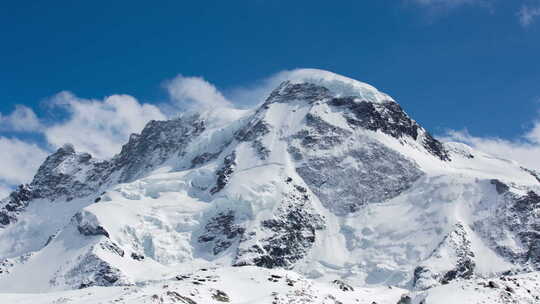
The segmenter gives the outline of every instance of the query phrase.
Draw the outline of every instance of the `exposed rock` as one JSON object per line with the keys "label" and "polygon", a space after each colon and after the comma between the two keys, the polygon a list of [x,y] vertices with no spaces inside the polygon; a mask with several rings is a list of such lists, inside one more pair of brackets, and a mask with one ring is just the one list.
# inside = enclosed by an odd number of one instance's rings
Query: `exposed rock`
{"label": "exposed rock", "polygon": [[397,303],[398,304],[412,304],[412,298],[408,295],[403,295]]}
{"label": "exposed rock", "polygon": [[[298,152],[303,160],[297,170],[299,174],[321,201],[326,208],[338,215],[342,215],[354,212],[367,203],[376,203],[391,199],[411,187],[413,183],[424,174],[414,163],[395,152],[376,142],[367,142],[364,146],[343,152],[340,156],[325,155],[321,156],[320,153],[314,153],[312,157],[308,151]],[[355,162],[355,166],[350,165],[351,160]]]}
{"label": "exposed rock", "polygon": [[133,252],[131,254],[131,258],[138,261],[141,261],[145,259],[144,255]]}
{"label": "exposed rock", "polygon": [[[476,265],[474,260],[475,256],[471,248],[471,242],[463,224],[459,223],[454,226],[454,230],[449,233],[437,247],[426,261],[422,265],[417,267],[414,272],[413,285],[416,288],[421,290],[430,288],[440,284],[447,284],[456,279],[460,278],[465,279],[469,279],[473,276]],[[451,261],[452,268],[438,266],[444,261]]]}
{"label": "exposed rock", "polygon": [[419,136],[422,132],[424,136],[422,144],[428,151],[442,160],[446,161],[450,160],[448,153],[442,144],[424,130],[404,112],[398,103],[391,101],[376,104],[371,102],[360,100],[355,97],[344,97],[340,98],[333,98],[330,102],[331,105],[348,109],[351,112],[344,114],[349,124],[354,127],[359,127],[373,131],[381,131],[396,138],[408,136],[415,140],[419,140]]}
{"label": "exposed rock", "polygon": [[74,220],[77,226],[77,230],[83,235],[88,236],[97,236],[102,235],[108,238],[110,237],[109,233],[105,229],[105,228],[98,224],[95,216],[87,212],[79,212],[74,215]]}
{"label": "exposed rock", "polygon": [[232,153],[224,158],[223,164],[221,168],[216,172],[217,177],[216,186],[211,189],[210,192],[212,195],[222,190],[227,184],[233,173],[236,166],[236,155],[234,151]]}
{"label": "exposed rock", "polygon": [[212,295],[212,298],[217,301],[222,302],[230,302],[230,299],[228,295],[224,292],[220,290],[215,290]]}
{"label": "exposed rock", "polygon": [[508,185],[505,184],[499,180],[495,179],[493,179],[489,182],[492,184],[496,187],[496,189],[497,193],[502,194],[506,192],[510,189]]}
{"label": "exposed rock", "polygon": [[201,243],[212,243],[212,251],[215,256],[226,250],[231,246],[233,242],[241,237],[245,231],[245,229],[235,223],[235,216],[232,210],[227,213],[220,213],[209,220],[207,224],[205,225],[203,234],[198,237],[198,241]]}
{"label": "exposed rock", "polygon": [[239,266],[246,265],[254,265],[268,268],[283,267],[291,267],[294,263],[303,258],[314,244],[317,230],[325,229],[325,223],[323,218],[312,209],[309,196],[307,190],[303,187],[296,185],[290,193],[286,195],[280,206],[272,219],[265,220],[260,223],[265,237],[261,239],[254,234],[244,234],[237,255],[235,265]]}
{"label": "exposed rock", "polygon": [[121,172],[120,182],[126,182],[131,181],[140,176],[140,174],[146,172],[151,168],[162,163],[170,157],[174,155],[181,155],[189,142],[195,137],[201,134],[206,128],[206,123],[197,115],[166,121],[152,121],[147,124],[140,135],[135,134],[131,136],[129,142],[123,146],[119,155],[113,159],[115,171],[121,168]]}
{"label": "exposed rock", "polygon": [[69,271],[64,278],[69,285],[76,286],[80,288],[85,288],[93,286],[106,286],[123,285],[127,283],[122,275],[120,270],[112,266],[108,263],[104,261],[96,255],[91,253],[82,258],[79,264]]}
{"label": "exposed rock", "polygon": [[343,291],[349,292],[350,291],[354,291],[354,288],[350,285],[340,280],[334,280],[332,283],[338,288]]}

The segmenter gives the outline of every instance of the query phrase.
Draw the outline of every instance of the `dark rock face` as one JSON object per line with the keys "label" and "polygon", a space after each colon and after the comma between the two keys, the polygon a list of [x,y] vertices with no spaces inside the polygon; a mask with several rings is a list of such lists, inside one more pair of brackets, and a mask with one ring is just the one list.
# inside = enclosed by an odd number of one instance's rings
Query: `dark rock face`
{"label": "dark rock face", "polygon": [[[380,131],[396,138],[407,136],[417,140],[422,129],[419,125],[408,116],[397,103],[390,101],[379,104],[375,104],[367,101],[358,101],[358,98],[352,97],[346,97],[342,98],[333,98],[329,103],[335,107],[348,109],[351,113],[345,113],[347,121],[352,127],[358,127],[373,131]],[[425,136],[422,144],[430,153],[445,161],[450,160],[448,153],[440,142],[433,138],[429,133],[425,132]]]}
{"label": "dark rock face", "polygon": [[107,241],[100,242],[100,246],[102,249],[113,253],[116,254],[121,257],[124,257],[125,253],[123,249],[121,248],[115,243],[110,240],[105,240]]}
{"label": "dark rock face", "polygon": [[80,289],[95,286],[102,286],[104,287],[118,285],[122,285],[126,283],[123,278],[120,270],[112,266],[108,263],[102,260],[94,254],[89,254],[82,258],[81,262],[74,268],[68,272],[65,278],[68,283],[78,286]]}
{"label": "dark rock face", "polygon": [[25,209],[34,196],[31,186],[27,185],[20,185],[17,190],[11,193],[7,199],[1,203],[5,203],[4,206],[0,205],[0,227],[5,226],[16,220],[17,214]]}
{"label": "dark rock face", "polygon": [[293,136],[293,138],[297,138],[301,140],[301,146],[308,149],[317,150],[315,149],[327,150],[341,144],[351,135],[350,131],[339,128],[328,123],[319,117],[312,114],[308,113],[305,118],[307,128],[302,130]]}
{"label": "dark rock face", "polygon": [[412,298],[408,295],[403,295],[397,303],[398,304],[412,304]]}
{"label": "dark rock face", "polygon": [[295,100],[305,100],[311,103],[322,100],[329,99],[332,97],[331,92],[327,88],[313,84],[309,83],[304,83],[294,84],[289,81],[285,81],[277,88],[270,94],[265,103],[267,105],[271,103],[288,103]]}
{"label": "dark rock face", "polygon": [[[96,191],[98,187],[104,183],[103,173],[109,164],[105,161],[96,161],[87,153],[76,153],[71,145],[67,145],[57,150],[57,152],[48,157],[40,167],[31,184],[33,189],[35,198],[53,198],[66,197],[69,201],[75,197],[80,197],[92,194]],[[84,182],[74,176],[83,169],[87,169],[86,177]]]}
{"label": "dark rock face", "polygon": [[141,261],[145,259],[144,255],[133,252],[131,254],[131,258],[138,261]]}
{"label": "dark rock face", "polygon": [[185,147],[193,138],[201,134],[206,128],[204,121],[198,116],[188,117],[188,118],[165,121],[152,121],[147,124],[140,135],[133,134],[128,143],[124,145],[119,155],[113,159],[115,168],[122,168],[122,173],[120,178],[120,182],[128,182],[136,179],[141,172],[145,172],[154,165],[158,165],[173,155],[177,154],[181,156]]}
{"label": "dark rock face", "polygon": [[354,291],[354,288],[350,285],[340,280],[335,280],[331,283],[339,289],[343,291],[350,292],[350,291]]}
{"label": "dark rock face", "polygon": [[262,141],[262,137],[263,137],[270,132],[270,126],[262,119],[255,117],[246,127],[238,131],[235,135],[236,139],[241,142],[251,142],[251,147],[255,150],[257,154],[262,160],[266,159],[269,155],[270,151],[263,145]]}
{"label": "dark rock face", "polygon": [[211,243],[213,254],[217,255],[226,250],[231,246],[233,242],[239,239],[244,233],[245,229],[235,223],[235,216],[232,210],[227,213],[220,213],[214,217],[205,225],[203,234],[198,237],[198,241],[201,243]]}
{"label": "dark rock face", "polygon": [[83,218],[83,213],[79,212],[75,214],[74,218],[73,218],[77,226],[77,230],[83,235],[88,236],[97,236],[102,235],[108,238],[109,238],[109,234],[103,227],[99,225],[94,222],[85,221]]}
{"label": "dark rock face", "polygon": [[502,194],[508,191],[509,189],[508,185],[505,184],[499,180],[495,179],[493,179],[489,182],[493,185],[494,185],[498,194]]}
{"label": "dark rock face", "polygon": [[[289,150],[293,158],[302,160],[296,170],[321,201],[325,207],[338,215],[342,215],[357,211],[367,203],[378,203],[393,198],[412,186],[413,183],[423,175],[422,171],[413,163],[399,154],[375,142],[370,142],[361,147],[347,151],[339,156],[330,155],[321,157],[320,153],[315,153],[311,156],[309,150],[301,149],[294,151]],[[356,166],[350,166],[351,160],[355,162]]]}
{"label": "dark rock face", "polygon": [[237,153],[233,152],[224,158],[223,166],[216,172],[217,178],[216,185],[210,191],[211,194],[215,194],[222,190],[227,184],[231,176],[234,172],[236,165],[236,154]]}
{"label": "dark rock face", "polygon": [[[471,247],[471,242],[467,233],[462,224],[459,223],[455,225],[454,230],[447,235],[437,247],[426,261],[425,265],[419,266],[414,270],[413,287],[420,289],[426,289],[432,287],[437,284],[447,284],[456,279],[468,279],[472,278],[476,264],[474,260],[475,256]],[[437,272],[431,269],[430,264],[433,263],[437,264],[437,260],[441,251],[448,251],[452,252],[456,259],[453,268]]]}
{"label": "dark rock face", "polygon": [[540,196],[531,190],[528,194],[516,200],[510,210],[514,217],[514,221],[510,223],[510,227],[516,232],[521,242],[528,249],[522,258],[534,264],[540,270],[540,221],[537,216],[540,212]]}
{"label": "dark rock face", "polygon": [[309,195],[304,187],[295,185],[293,191],[287,195],[281,206],[278,209],[273,219],[265,220],[260,224],[265,236],[271,235],[262,239],[258,239],[255,233],[244,234],[241,242],[249,243],[250,240],[257,239],[257,243],[248,247],[241,247],[238,251],[235,266],[252,265],[269,268],[282,267],[286,268],[291,267],[298,261],[304,257],[314,244],[317,230],[321,230],[326,228],[324,219],[312,209]]}
{"label": "dark rock face", "polygon": [[212,153],[206,152],[202,154],[195,157],[191,160],[192,166],[192,168],[202,165],[216,158],[220,153]]}
{"label": "dark rock face", "polygon": [[[529,265],[540,270],[540,220],[537,215],[540,214],[540,197],[536,192],[530,191],[525,195],[519,196],[509,190],[500,194],[499,199],[502,201],[494,212],[494,216],[490,219],[486,221],[479,221],[475,223],[475,230],[482,234],[488,242],[489,245],[500,255],[514,264]],[[508,246],[506,239],[509,237],[520,242],[520,249],[515,246]]]}

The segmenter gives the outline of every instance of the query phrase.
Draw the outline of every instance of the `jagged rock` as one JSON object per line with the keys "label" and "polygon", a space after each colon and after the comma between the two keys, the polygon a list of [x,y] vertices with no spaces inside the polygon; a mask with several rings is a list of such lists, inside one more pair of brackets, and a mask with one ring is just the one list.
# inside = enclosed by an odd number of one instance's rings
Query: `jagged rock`
{"label": "jagged rock", "polygon": [[78,212],[74,217],[75,222],[77,226],[77,230],[83,235],[88,236],[97,236],[102,235],[108,238],[110,237],[109,233],[105,229],[105,228],[98,224],[95,216],[87,212]]}
{"label": "jagged rock", "polygon": [[270,152],[267,147],[264,146],[261,141],[263,136],[264,136],[270,132],[270,126],[263,120],[257,120],[257,118],[245,127],[245,128],[238,131],[235,136],[236,139],[243,142],[251,142],[252,147],[260,158],[263,160],[267,158]]}
{"label": "jagged rock", "polygon": [[350,291],[354,291],[354,288],[350,285],[340,280],[334,280],[332,283],[338,288],[343,291],[349,292]]}
{"label": "jagged rock", "polygon": [[[424,174],[414,163],[395,152],[375,142],[370,142],[361,147],[343,152],[341,156],[321,155],[316,153],[312,156],[306,152],[299,152],[303,161],[301,166],[296,169],[298,173],[322,202],[324,206],[339,216],[357,211],[362,206],[369,203],[378,203],[393,198],[409,188],[417,180]],[[352,159],[357,162],[358,166],[351,166],[347,163]]]}
{"label": "jagged rock", "polygon": [[79,264],[68,272],[64,278],[68,284],[79,287],[77,288],[85,288],[93,286],[106,286],[123,285],[127,283],[124,278],[120,270],[112,266],[108,263],[104,261],[96,255],[91,253],[82,258]]}
{"label": "jagged rock", "polygon": [[215,290],[213,294],[212,293],[212,298],[217,301],[222,302],[230,302],[230,299],[228,295],[224,292],[220,290]]}
{"label": "jagged rock", "polygon": [[209,193],[214,194],[222,190],[227,184],[230,178],[233,173],[236,166],[236,156],[235,152],[233,152],[224,158],[223,165],[216,173],[217,177],[216,186],[211,189]]}
{"label": "jagged rock", "polygon": [[214,255],[217,255],[229,248],[233,242],[241,237],[245,231],[245,229],[235,223],[235,216],[232,210],[226,213],[220,213],[212,218],[205,226],[203,234],[198,237],[198,241],[201,243],[212,243],[212,251]]}
{"label": "jagged rock", "polygon": [[206,128],[205,122],[198,115],[166,121],[152,121],[147,124],[140,135],[135,134],[131,136],[129,142],[123,146],[119,155],[113,159],[114,168],[122,168],[120,182],[126,182],[131,181],[140,176],[141,172],[147,172],[148,168],[160,164],[173,155],[182,155],[183,150],[192,139],[202,133]]}
{"label": "jagged rock", "polygon": [[131,254],[131,258],[138,261],[141,261],[145,259],[144,255],[133,252]]}
{"label": "jagged rock", "polygon": [[[342,98],[333,98],[330,103],[335,106],[346,108],[351,111],[351,114],[345,114],[347,120],[350,125],[374,131],[378,130],[397,138],[408,136],[417,141],[420,134],[421,128],[418,124],[409,117],[396,102],[390,101],[378,104],[362,100],[358,100],[354,97],[344,97]],[[429,152],[441,159],[446,161],[450,160],[447,151],[441,143],[432,137],[429,133],[425,132],[422,144]]]}
{"label": "jagged rock", "polygon": [[[457,223],[454,228],[442,241],[423,264],[417,267],[414,271],[413,286],[421,290],[430,288],[440,284],[447,284],[456,279],[460,278],[465,279],[469,279],[473,276],[476,265],[474,252],[472,251],[470,238],[462,223]],[[452,267],[445,266],[441,268],[441,265],[447,264],[449,261]]]}
{"label": "jagged rock", "polygon": [[[306,194],[307,190],[303,187],[295,185],[290,193],[285,198],[272,219],[262,221],[261,227],[265,235],[271,235],[260,240],[254,235],[247,234],[242,238],[236,259],[235,265],[239,266],[246,265],[254,265],[268,268],[281,267],[291,267],[296,262],[304,257],[308,251],[314,244],[317,230],[325,229],[325,223],[323,218],[311,208],[309,195]],[[256,240],[255,244],[251,246],[252,240]]]}
{"label": "jagged rock", "polygon": [[408,295],[403,295],[397,303],[398,304],[412,304],[412,298]]}
{"label": "jagged rock", "polygon": [[492,184],[496,187],[496,189],[497,193],[502,194],[506,192],[510,189],[507,185],[500,181],[496,179],[493,179],[489,182]]}

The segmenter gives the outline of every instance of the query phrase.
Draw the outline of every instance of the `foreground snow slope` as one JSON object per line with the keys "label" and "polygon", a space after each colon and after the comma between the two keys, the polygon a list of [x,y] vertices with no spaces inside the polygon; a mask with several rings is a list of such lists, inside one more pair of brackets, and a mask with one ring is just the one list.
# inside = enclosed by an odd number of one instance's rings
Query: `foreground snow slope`
{"label": "foreground snow slope", "polygon": [[[252,110],[231,112],[227,115],[207,114],[187,115],[176,120],[149,123],[140,135],[133,135],[117,156],[110,160],[97,160],[66,145],[46,160],[30,184],[22,186],[0,204],[0,292],[45,292],[104,286],[148,285],[203,267],[257,266],[270,269],[289,269],[321,285],[340,279],[373,290],[391,285],[421,292],[434,292],[459,281],[495,277],[510,273],[527,273],[538,270],[540,262],[540,176],[514,162],[489,156],[458,143],[441,143],[409,117],[392,98],[370,86],[329,72],[314,70],[299,70],[272,92],[264,103]],[[120,292],[123,288],[111,288],[102,294]]]}

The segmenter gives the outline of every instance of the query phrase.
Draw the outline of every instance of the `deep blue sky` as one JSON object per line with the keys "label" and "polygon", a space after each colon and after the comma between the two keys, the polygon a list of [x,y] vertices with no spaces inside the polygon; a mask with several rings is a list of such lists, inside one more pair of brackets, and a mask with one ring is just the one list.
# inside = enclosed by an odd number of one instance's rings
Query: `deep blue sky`
{"label": "deep blue sky", "polygon": [[475,135],[511,138],[518,136],[538,114],[540,91],[540,20],[527,27],[521,26],[516,15],[523,1],[493,0],[491,8],[473,5],[438,10],[399,0],[345,1],[296,1],[266,0],[224,1],[56,1],[3,1],[0,8],[0,113],[11,113],[15,104],[25,104],[40,112],[42,100],[62,90],[70,90],[79,96],[99,98],[116,93],[130,94],[145,102],[158,102],[166,98],[161,82],[180,73],[189,76],[202,76],[224,91],[251,83],[281,70],[304,67],[325,69],[367,82],[392,95],[416,120],[435,133],[450,129],[467,129]]}

